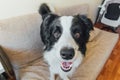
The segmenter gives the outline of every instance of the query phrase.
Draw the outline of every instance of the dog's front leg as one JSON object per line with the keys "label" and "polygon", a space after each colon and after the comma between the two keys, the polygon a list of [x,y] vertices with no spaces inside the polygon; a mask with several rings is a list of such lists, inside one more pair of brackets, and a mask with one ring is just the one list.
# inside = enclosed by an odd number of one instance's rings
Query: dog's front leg
{"label": "dog's front leg", "polygon": [[50,67],[50,80],[55,80],[55,75],[52,71]]}
{"label": "dog's front leg", "polygon": [[66,76],[62,76],[61,79],[64,80],[71,80]]}
{"label": "dog's front leg", "polygon": [[55,80],[55,74],[51,72],[50,73],[50,80]]}
{"label": "dog's front leg", "polygon": [[67,77],[66,77],[62,80],[71,80]]}
{"label": "dog's front leg", "polygon": [[55,78],[53,74],[50,74],[50,80],[55,80]]}

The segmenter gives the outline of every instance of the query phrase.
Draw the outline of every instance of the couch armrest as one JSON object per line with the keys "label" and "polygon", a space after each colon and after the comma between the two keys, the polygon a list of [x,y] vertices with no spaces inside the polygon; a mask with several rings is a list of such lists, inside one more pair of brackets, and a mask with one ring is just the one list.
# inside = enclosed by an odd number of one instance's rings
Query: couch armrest
{"label": "couch armrest", "polygon": [[4,51],[0,45],[0,60],[5,70],[5,73],[3,74],[5,74],[8,79],[9,77],[9,80],[16,80],[14,72],[11,64],[9,60],[9,59]]}

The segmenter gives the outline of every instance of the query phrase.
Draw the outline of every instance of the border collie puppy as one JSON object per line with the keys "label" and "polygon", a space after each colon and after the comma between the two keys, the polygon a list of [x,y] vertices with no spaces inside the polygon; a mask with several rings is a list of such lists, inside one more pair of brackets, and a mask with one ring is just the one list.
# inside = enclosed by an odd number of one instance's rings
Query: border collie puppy
{"label": "border collie puppy", "polygon": [[83,15],[65,16],[60,16],[56,14],[52,13],[52,12],[48,5],[44,3],[40,6],[39,13],[41,14],[43,21],[41,25],[41,30],[40,32],[41,38],[45,46],[44,47],[44,53],[43,53],[45,61],[48,63],[50,72],[50,80],[55,80],[55,74],[57,74],[64,80],[69,80],[69,77],[72,76],[73,73],[76,69],[81,63],[85,55],[86,51],[86,43],[88,42],[89,36],[90,31],[93,29],[93,25],[90,19]]}

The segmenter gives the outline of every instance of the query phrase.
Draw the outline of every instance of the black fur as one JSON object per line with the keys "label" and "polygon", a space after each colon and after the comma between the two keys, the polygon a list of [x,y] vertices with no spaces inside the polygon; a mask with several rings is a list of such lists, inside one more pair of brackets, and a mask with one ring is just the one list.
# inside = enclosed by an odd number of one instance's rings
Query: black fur
{"label": "black fur", "polygon": [[43,19],[50,13],[51,13],[51,12],[48,6],[46,6],[48,5],[44,3],[40,6],[39,10],[39,14],[40,13]]}
{"label": "black fur", "polygon": [[60,24],[55,24],[58,23],[58,20],[57,20],[59,16],[51,14],[43,21],[43,22],[41,26],[41,30],[40,33],[41,31],[40,35],[41,33],[41,38],[46,47],[45,50],[50,50],[54,44],[56,41],[57,43],[57,41],[62,33],[62,28]]}
{"label": "black fur", "polygon": [[47,3],[46,5],[45,3],[41,5],[39,9],[39,13],[41,14],[43,21],[41,25],[41,26],[40,32],[41,38],[43,42],[46,47],[45,46],[45,50],[50,50],[54,44],[59,38],[62,33],[62,29],[60,25],[61,24],[57,24],[55,23],[59,23],[57,19],[59,18],[59,16],[55,14],[52,14],[48,6],[47,7]]}
{"label": "black fur", "polygon": [[[93,25],[90,19],[89,20],[86,16],[82,15],[79,15],[75,16],[75,18],[73,20],[71,29],[71,33],[76,42],[79,46],[79,49],[82,53],[83,54],[85,55],[86,49],[86,44],[88,41],[90,35],[89,34],[92,29],[93,31]],[[76,33],[81,35],[79,36],[81,37],[77,37],[76,39],[75,35]]]}

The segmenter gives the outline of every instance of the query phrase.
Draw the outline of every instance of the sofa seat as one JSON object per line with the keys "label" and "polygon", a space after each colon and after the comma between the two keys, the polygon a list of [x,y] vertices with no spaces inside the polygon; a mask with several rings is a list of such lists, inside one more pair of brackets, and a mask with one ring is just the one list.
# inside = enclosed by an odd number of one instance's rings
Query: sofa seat
{"label": "sofa seat", "polygon": [[[87,45],[87,53],[83,61],[83,62],[76,71],[72,77],[71,80],[96,80],[96,78],[100,72],[105,63],[112,51],[112,50],[114,47],[118,39],[118,35],[113,33],[108,32],[100,30],[96,28],[93,29],[95,30],[91,32],[90,36],[91,36],[89,41]],[[32,63],[28,66],[25,67],[20,70],[21,76],[21,80],[49,80],[49,73],[48,66],[44,61],[42,57],[41,59],[39,59]],[[60,80],[58,77],[57,80]]]}

